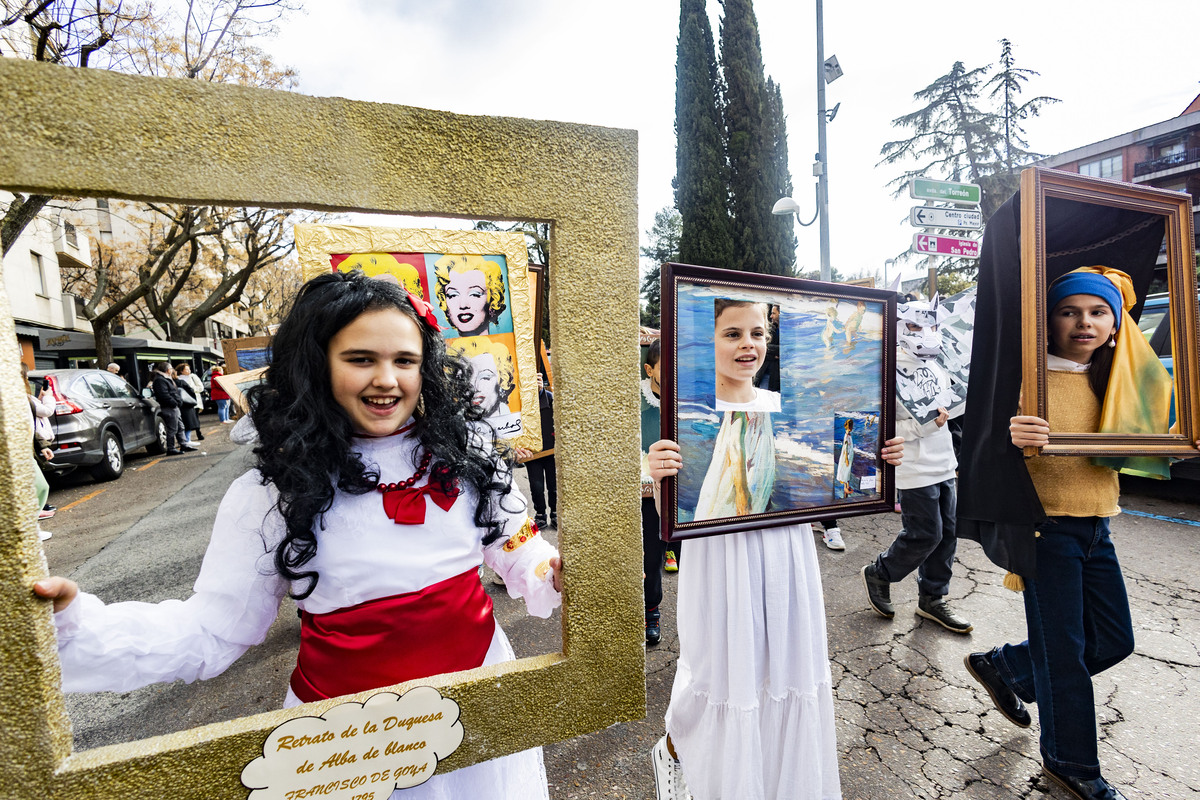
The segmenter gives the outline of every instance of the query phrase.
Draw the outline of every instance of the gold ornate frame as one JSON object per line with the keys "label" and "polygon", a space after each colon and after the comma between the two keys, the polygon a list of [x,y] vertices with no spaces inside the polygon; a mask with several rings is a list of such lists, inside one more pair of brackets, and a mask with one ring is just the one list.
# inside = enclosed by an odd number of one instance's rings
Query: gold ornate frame
{"label": "gold ornate frame", "polygon": [[[637,445],[624,424],[597,425],[595,421],[637,419],[636,348],[631,347],[638,319],[637,138],[633,131],[511,118],[482,117],[185,80],[147,78],[0,58],[0,187],[19,192],[272,207],[551,221],[551,255],[557,275],[549,309],[556,353],[561,547],[567,576],[561,652],[424,680],[461,705],[465,742],[439,769],[444,771],[643,717],[645,711]],[[21,389],[16,347],[0,352],[0,713],[0,797],[23,798],[242,800],[247,794],[238,777],[276,725],[294,717],[317,714],[348,699],[364,700],[372,692],[234,720],[146,740],[74,753],[62,696],[50,608],[29,587],[47,571],[35,530],[30,417]],[[16,341],[7,296],[0,284],[0,335]]]}
{"label": "gold ornate frame", "polygon": [[517,390],[521,399],[522,434],[510,441],[513,446],[540,450],[541,440],[536,379],[536,358],[534,328],[528,272],[528,256],[522,233],[426,229],[371,226],[299,224],[294,227],[298,260],[305,280],[330,271],[329,256],[336,254],[381,253],[427,253],[485,255],[504,255],[508,268],[508,278],[517,362]]}
{"label": "gold ornate frame", "polygon": [[[1191,195],[1184,193],[1093,178],[1072,173],[1034,167],[1021,172],[1021,232],[1022,376],[1024,409],[1043,419],[1047,418],[1046,375],[1047,327],[1046,289],[1047,285],[1047,199],[1054,198],[1163,216],[1166,232],[1166,249],[1176,405],[1177,433],[1130,435],[1107,433],[1050,433],[1050,443],[1039,451],[1045,455],[1130,456],[1196,456],[1195,440],[1200,439],[1200,349],[1197,337],[1198,310]],[[1025,448],[1026,455],[1036,454],[1039,448]]]}

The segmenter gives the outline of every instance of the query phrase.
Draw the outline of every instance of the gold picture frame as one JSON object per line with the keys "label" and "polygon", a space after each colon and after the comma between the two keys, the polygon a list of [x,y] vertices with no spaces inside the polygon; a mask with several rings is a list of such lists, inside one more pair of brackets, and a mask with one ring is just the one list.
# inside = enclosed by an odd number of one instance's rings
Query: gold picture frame
{"label": "gold picture frame", "polygon": [[270,363],[272,336],[255,336],[253,337],[232,338],[222,339],[222,350],[224,355],[225,365],[224,373],[227,375],[248,370],[261,368]]}
{"label": "gold picture frame", "polygon": [[[557,277],[550,313],[559,399],[558,455],[564,490],[559,545],[566,567],[561,651],[423,680],[459,705],[466,734],[461,746],[437,768],[442,772],[644,717],[645,704],[638,447],[625,426],[596,426],[598,419],[635,419],[639,395],[633,381],[638,286],[637,135],[635,131],[544,121],[478,116],[181,79],[152,78],[5,58],[0,61],[0,187],[16,192],[204,204],[449,216],[471,219],[527,219],[551,223],[550,255]],[[118,745],[73,753],[49,604],[34,597],[31,584],[47,575],[36,531],[30,417],[20,381],[17,347],[0,351],[0,684],[0,715],[0,796],[10,798],[244,800],[248,792],[238,778],[279,724],[375,694],[366,692]],[[16,341],[7,295],[0,282],[0,334]]]}
{"label": "gold picture frame", "polygon": [[[1159,253],[1160,231],[1164,233],[1175,391],[1176,432],[1161,434],[1050,432],[1050,443],[1039,450],[1043,455],[1106,456],[1194,456],[1200,432],[1200,350],[1197,339],[1197,291],[1191,195],[1033,166],[1021,172],[1021,232],[1022,377],[1024,413],[1048,418],[1046,383],[1047,323],[1046,291],[1050,283],[1075,267],[1101,264],[1130,271],[1143,296]],[[1134,237],[1142,239],[1136,267],[1123,264],[1104,264],[1105,253],[1122,246],[1128,254]],[[1039,452],[1038,448],[1025,448],[1026,456]],[[1140,314],[1141,301],[1131,312]]]}
{"label": "gold picture frame", "polygon": [[[527,251],[522,233],[343,225],[300,224],[295,226],[296,251],[304,279],[350,267],[365,267],[367,274],[392,274],[406,288],[429,303],[443,331],[449,351],[469,343],[463,353],[479,353],[506,362],[513,379],[508,393],[502,397],[493,392],[497,407],[489,417],[500,437],[516,447],[541,449],[540,417],[538,407],[534,308],[531,301]],[[436,276],[439,264],[464,256],[474,260],[470,263],[495,271],[495,284],[481,276],[488,302],[497,294],[495,319],[483,315],[481,332],[459,332],[447,309],[444,285]],[[442,274],[455,276],[449,267]]]}

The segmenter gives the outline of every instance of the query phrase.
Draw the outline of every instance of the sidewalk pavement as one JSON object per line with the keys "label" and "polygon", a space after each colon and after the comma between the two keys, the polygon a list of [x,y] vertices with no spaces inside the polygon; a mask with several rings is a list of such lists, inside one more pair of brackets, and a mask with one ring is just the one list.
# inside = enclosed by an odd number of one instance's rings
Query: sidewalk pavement
{"label": "sidewalk pavement", "polygon": [[[841,778],[844,800],[934,800],[1065,799],[1069,796],[1040,776],[1037,721],[1024,731],[1005,720],[962,666],[965,654],[1025,638],[1022,596],[1002,587],[1003,572],[989,563],[976,543],[961,541],[950,598],[955,608],[976,625],[971,635],[954,634],[914,615],[917,591],[914,575],[891,587],[897,617],[889,622],[868,610],[859,570],[890,543],[901,524],[897,514],[842,520],[846,552],[828,551],[814,532],[826,601]],[[1137,640],[1135,654],[1094,680],[1100,735],[1100,756],[1105,775],[1133,800],[1182,800],[1200,797],[1200,723],[1200,541],[1200,528],[1127,513],[1113,522],[1114,537],[1126,576]],[[545,748],[551,798],[654,798],[649,750],[661,734],[678,652],[675,625],[675,578],[666,575],[662,644],[647,651],[647,718]],[[1200,508],[1128,496],[1126,506],[1196,520]],[[681,570],[688,569],[685,543]]]}

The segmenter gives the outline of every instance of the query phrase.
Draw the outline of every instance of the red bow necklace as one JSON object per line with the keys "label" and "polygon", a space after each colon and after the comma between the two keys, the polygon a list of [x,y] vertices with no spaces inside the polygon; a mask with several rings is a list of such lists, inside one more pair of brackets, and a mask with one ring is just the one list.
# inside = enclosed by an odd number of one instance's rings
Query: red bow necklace
{"label": "red bow necklace", "polygon": [[414,488],[414,484],[424,476],[432,460],[432,453],[424,452],[415,475],[403,481],[392,483],[381,482],[376,486],[382,497],[383,506],[386,514],[398,524],[421,524],[425,521],[426,507],[425,499],[426,495],[445,511],[449,511],[461,491],[455,483],[448,486],[441,481],[431,481],[423,487]]}

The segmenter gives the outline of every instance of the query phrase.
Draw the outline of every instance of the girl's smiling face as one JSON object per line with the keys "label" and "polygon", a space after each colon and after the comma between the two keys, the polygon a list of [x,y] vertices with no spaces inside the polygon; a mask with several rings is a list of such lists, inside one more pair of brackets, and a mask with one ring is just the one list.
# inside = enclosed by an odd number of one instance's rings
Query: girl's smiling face
{"label": "girl's smiling face", "polygon": [[1052,354],[1081,364],[1090,363],[1093,354],[1098,348],[1106,345],[1112,336],[1116,325],[1116,319],[1112,309],[1106,301],[1096,295],[1078,294],[1064,297],[1049,315],[1049,349]]}
{"label": "girl's smiling face", "polygon": [[356,432],[374,436],[389,436],[405,424],[416,408],[422,384],[420,369],[423,355],[422,337],[417,323],[394,307],[364,312],[343,328],[330,340],[327,350],[330,372],[330,382],[334,401],[346,411]]}
{"label": "girl's smiling face", "polygon": [[489,322],[487,314],[488,294],[484,273],[478,269],[465,272],[451,272],[445,290],[449,321],[461,335],[473,335],[485,331]]}
{"label": "girl's smiling face", "polygon": [[724,390],[752,387],[753,378],[764,362],[767,342],[766,320],[761,304],[725,307],[715,321],[716,390],[719,399],[732,400]]}

